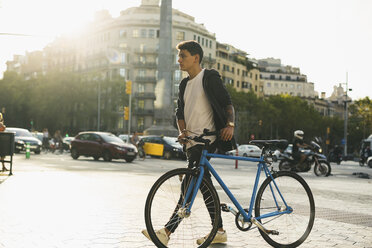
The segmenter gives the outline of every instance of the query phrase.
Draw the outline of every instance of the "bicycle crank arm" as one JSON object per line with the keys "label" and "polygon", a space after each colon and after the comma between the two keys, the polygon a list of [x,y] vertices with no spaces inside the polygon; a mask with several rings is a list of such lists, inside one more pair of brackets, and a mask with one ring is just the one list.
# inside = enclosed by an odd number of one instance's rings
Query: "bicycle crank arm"
{"label": "bicycle crank arm", "polygon": [[266,233],[266,234],[279,235],[279,232],[275,230],[269,230],[264,227],[261,223],[254,218],[251,218],[251,222],[256,225],[259,229]]}
{"label": "bicycle crank arm", "polygon": [[231,207],[229,206],[225,203],[221,203],[220,206],[221,206],[221,210],[224,212],[230,212],[235,216],[239,213]]}

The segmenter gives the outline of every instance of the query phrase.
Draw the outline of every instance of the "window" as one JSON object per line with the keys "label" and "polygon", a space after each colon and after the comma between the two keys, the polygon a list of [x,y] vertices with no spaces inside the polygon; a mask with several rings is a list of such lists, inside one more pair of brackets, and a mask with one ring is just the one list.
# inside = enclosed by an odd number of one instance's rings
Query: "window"
{"label": "window", "polygon": [[275,80],[275,75],[270,75],[270,79]]}
{"label": "window", "polygon": [[138,84],[138,92],[140,93],[144,93],[145,92],[145,88],[144,84],[140,84],[142,83]]}
{"label": "window", "polygon": [[237,75],[241,74],[240,73],[240,69],[237,69]]}
{"label": "window", "polygon": [[240,82],[238,80],[237,82],[237,86],[239,89],[240,85]]}
{"label": "window", "polygon": [[137,122],[137,130],[143,130],[144,128],[144,118],[142,117],[138,117]]}
{"label": "window", "polygon": [[121,64],[124,64],[126,61],[126,53],[122,52],[121,55]]}
{"label": "window", "polygon": [[128,35],[127,34],[126,30],[120,30],[119,33],[120,38],[124,38]]}
{"label": "window", "polygon": [[148,37],[150,38],[154,38],[155,36],[155,30],[153,29],[149,29],[148,32]]}
{"label": "window", "polygon": [[286,80],[290,81],[291,79],[291,77],[290,76],[286,76]]}
{"label": "window", "polygon": [[232,67],[232,73],[234,73],[235,69],[236,68]]}
{"label": "window", "polygon": [[255,80],[258,80],[258,76],[259,75],[255,74]]}
{"label": "window", "polygon": [[147,36],[147,30],[145,29],[141,29],[141,38],[146,38]]}
{"label": "window", "polygon": [[177,31],[176,34],[176,39],[179,40],[184,40],[185,38],[185,32],[179,31]]}
{"label": "window", "polygon": [[160,31],[158,30],[156,30],[156,38],[159,38],[160,34]]}
{"label": "window", "polygon": [[182,70],[175,70],[174,77],[175,80],[178,81],[181,79],[182,72],[180,71]]}
{"label": "window", "polygon": [[146,62],[146,57],[144,56],[139,56],[139,61],[141,64],[145,64]]}
{"label": "window", "polygon": [[145,52],[146,48],[145,44],[140,44],[140,52]]}
{"label": "window", "polygon": [[212,48],[212,41],[209,41],[209,47]]}
{"label": "window", "polygon": [[140,109],[144,109],[144,100],[139,100],[138,103],[138,108]]}
{"label": "window", "polygon": [[204,38],[202,38],[202,46],[204,46]]}
{"label": "window", "polygon": [[139,77],[144,78],[146,74],[146,71],[144,70],[139,70]]}
{"label": "window", "polygon": [[220,67],[220,63],[217,63],[217,68],[219,71]]}
{"label": "window", "polygon": [[194,37],[194,40],[196,40],[196,35],[192,36]]}
{"label": "window", "polygon": [[125,68],[120,68],[119,73],[120,76],[124,78],[125,78],[126,72]]}
{"label": "window", "polygon": [[200,36],[198,36],[198,43],[200,43]]}
{"label": "window", "polygon": [[138,38],[139,37],[139,33],[138,29],[134,29],[132,32],[132,37],[134,38]]}

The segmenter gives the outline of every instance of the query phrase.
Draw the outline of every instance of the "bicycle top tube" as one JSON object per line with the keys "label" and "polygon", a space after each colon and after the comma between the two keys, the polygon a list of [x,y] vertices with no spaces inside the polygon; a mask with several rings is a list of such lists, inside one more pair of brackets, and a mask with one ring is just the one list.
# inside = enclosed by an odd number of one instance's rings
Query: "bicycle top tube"
{"label": "bicycle top tube", "polygon": [[247,157],[235,156],[219,154],[211,153],[206,153],[205,156],[210,157],[226,159],[235,160],[249,161],[254,162],[265,162],[263,158],[262,157],[260,158]]}

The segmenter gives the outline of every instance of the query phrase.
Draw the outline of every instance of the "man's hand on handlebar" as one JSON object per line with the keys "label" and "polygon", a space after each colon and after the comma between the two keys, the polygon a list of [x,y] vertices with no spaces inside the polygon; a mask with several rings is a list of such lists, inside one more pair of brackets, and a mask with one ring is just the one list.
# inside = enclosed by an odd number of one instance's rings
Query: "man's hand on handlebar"
{"label": "man's hand on handlebar", "polygon": [[178,138],[178,142],[183,145],[187,144],[188,141],[186,137],[187,137],[187,132],[188,131],[184,130],[179,134]]}

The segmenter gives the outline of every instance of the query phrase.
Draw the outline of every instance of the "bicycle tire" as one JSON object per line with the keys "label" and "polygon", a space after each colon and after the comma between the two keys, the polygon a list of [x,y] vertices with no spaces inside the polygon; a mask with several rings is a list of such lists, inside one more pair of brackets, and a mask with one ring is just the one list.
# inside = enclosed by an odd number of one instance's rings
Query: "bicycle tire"
{"label": "bicycle tire", "polygon": [[315,161],[314,168],[314,173],[316,176],[320,176],[327,177],[331,174],[331,168],[330,164],[326,161],[318,161],[319,165],[318,163],[317,165]]}
{"label": "bicycle tire", "polygon": [[[192,207],[190,216],[182,219],[178,223],[176,228],[170,236],[170,239],[167,247],[208,247],[217,232],[218,226],[218,222],[221,217],[220,202],[216,191],[212,184],[203,178],[201,185]],[[186,186],[190,184],[191,178],[195,178],[197,170],[182,168],[170,171],[161,176],[155,183],[151,189],[148,195],[145,206],[145,221],[147,230],[151,239],[157,247],[165,247],[156,236],[155,231],[164,228],[167,223],[177,223],[179,216],[176,216],[177,221],[173,222],[170,220],[173,213],[177,212],[180,200],[183,201],[184,197],[182,193],[182,186],[185,190]],[[201,191],[205,192],[210,191],[210,199],[207,199],[210,208],[215,210],[214,220],[212,220],[205,203]],[[199,238],[209,236],[200,246],[195,242]],[[167,226],[169,231],[173,226]]]}
{"label": "bicycle tire", "polygon": [[[293,210],[292,213],[279,215],[259,220],[266,229],[279,231],[279,235],[267,234],[259,229],[260,233],[267,243],[274,247],[296,247],[303,243],[310,233],[314,223],[315,213],[315,205],[312,193],[308,185],[303,178],[296,174],[297,173],[283,171],[274,173],[273,177],[278,187],[286,202]],[[275,205],[271,188],[275,188],[272,182],[272,178],[268,177],[261,185],[257,194],[257,198],[255,204],[255,214],[256,218],[266,213],[275,211],[279,208]],[[281,205],[285,207],[276,189],[273,190],[280,209]]]}

